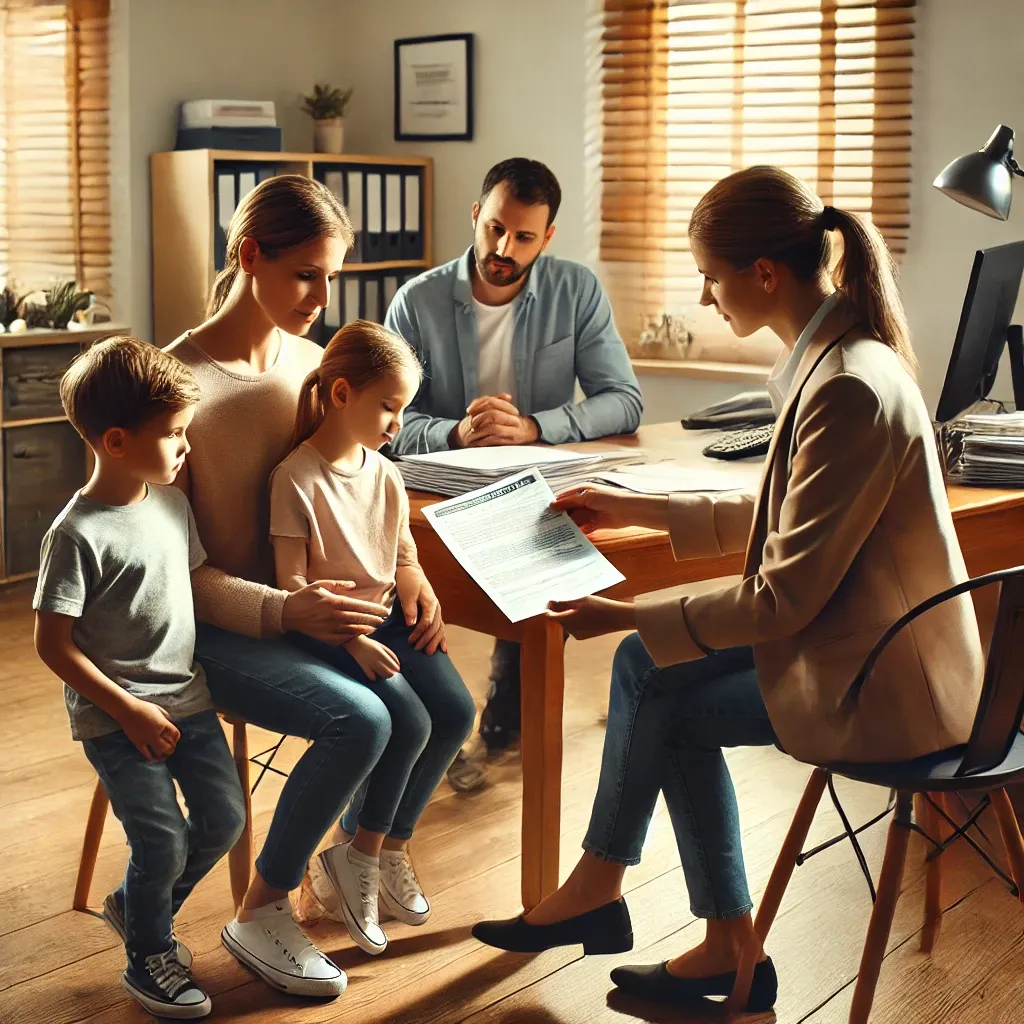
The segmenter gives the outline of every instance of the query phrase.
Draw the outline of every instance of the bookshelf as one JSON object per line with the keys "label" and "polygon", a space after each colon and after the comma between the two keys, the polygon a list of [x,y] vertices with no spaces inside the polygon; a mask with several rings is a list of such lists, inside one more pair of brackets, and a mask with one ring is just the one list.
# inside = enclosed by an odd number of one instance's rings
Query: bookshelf
{"label": "bookshelf", "polygon": [[357,244],[332,292],[331,303],[309,335],[324,344],[341,324],[360,315],[380,321],[395,290],[408,279],[432,266],[433,168],[430,158],[218,150],[186,150],[151,154],[154,342],[162,347],[202,321],[207,298],[222,261],[226,225],[240,197],[266,177],[278,174],[298,174],[322,180],[346,205],[357,233]]}
{"label": "bookshelf", "polygon": [[72,359],[91,344],[110,335],[131,333],[126,326],[103,324],[84,331],[34,330],[19,334],[0,334],[0,585],[30,578],[37,574],[40,543],[46,530],[74,492],[85,483],[88,469],[88,449],[65,416],[59,394],[59,381]]}

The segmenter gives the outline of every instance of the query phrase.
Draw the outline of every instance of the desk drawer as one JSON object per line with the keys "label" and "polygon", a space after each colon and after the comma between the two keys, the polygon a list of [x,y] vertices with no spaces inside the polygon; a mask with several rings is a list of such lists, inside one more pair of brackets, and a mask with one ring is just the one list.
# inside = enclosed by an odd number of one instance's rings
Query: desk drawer
{"label": "desk drawer", "polygon": [[5,569],[10,576],[38,569],[39,548],[42,538],[54,519],[85,480],[85,458],[83,442],[68,422],[7,428],[3,432],[4,509],[3,514]]}
{"label": "desk drawer", "polygon": [[64,414],[59,395],[60,379],[72,360],[81,350],[77,343],[5,349],[2,353],[3,367],[2,418],[5,422],[60,416]]}

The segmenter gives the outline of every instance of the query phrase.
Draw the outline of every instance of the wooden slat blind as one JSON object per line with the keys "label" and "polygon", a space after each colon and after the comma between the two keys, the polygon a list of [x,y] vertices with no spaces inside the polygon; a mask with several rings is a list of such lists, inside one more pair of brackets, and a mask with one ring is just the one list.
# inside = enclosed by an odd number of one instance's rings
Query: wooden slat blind
{"label": "wooden slat blind", "polygon": [[109,0],[0,0],[0,275],[16,283],[20,291],[48,287],[58,280],[71,278],[109,304],[111,251],[109,178],[109,97],[108,36]]}
{"label": "wooden slat blind", "polygon": [[876,223],[895,254],[904,251],[909,229],[912,49],[915,0],[605,0],[603,13],[601,261],[623,334],[636,335],[643,314],[693,313],[701,286],[686,240],[690,214],[697,200],[719,178],[752,164],[777,163],[808,181],[825,202],[859,213]]}

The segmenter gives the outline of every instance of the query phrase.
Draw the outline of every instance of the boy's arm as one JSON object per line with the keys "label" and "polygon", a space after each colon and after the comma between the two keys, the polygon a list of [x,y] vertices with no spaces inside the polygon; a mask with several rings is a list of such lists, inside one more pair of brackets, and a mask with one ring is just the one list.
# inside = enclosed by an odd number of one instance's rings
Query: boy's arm
{"label": "boy's arm", "polygon": [[275,536],[271,538],[274,552],[276,579],[279,588],[291,592],[298,591],[309,584],[306,576],[308,569],[307,541],[300,537],[285,537]]}
{"label": "boy's arm", "polygon": [[174,751],[180,732],[161,708],[133,696],[102,673],[75,643],[72,634],[75,620],[73,616],[37,609],[34,634],[35,648],[42,661],[73,690],[114,719],[148,760],[164,758]]}

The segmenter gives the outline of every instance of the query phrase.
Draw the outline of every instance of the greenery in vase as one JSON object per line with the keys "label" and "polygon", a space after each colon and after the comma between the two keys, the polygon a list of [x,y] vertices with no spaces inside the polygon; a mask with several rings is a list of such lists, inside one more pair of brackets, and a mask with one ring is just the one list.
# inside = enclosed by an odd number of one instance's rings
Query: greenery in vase
{"label": "greenery in vase", "polygon": [[325,120],[337,117],[344,117],[348,104],[353,92],[351,88],[344,90],[333,88],[326,84],[315,84],[313,94],[309,96],[303,96],[302,110],[315,120]]}
{"label": "greenery in vase", "polygon": [[42,293],[43,303],[24,301],[23,315],[28,328],[66,329],[77,312],[88,308],[92,300],[92,292],[79,290],[74,280],[57,283]]}

